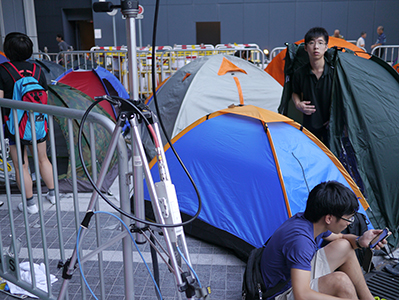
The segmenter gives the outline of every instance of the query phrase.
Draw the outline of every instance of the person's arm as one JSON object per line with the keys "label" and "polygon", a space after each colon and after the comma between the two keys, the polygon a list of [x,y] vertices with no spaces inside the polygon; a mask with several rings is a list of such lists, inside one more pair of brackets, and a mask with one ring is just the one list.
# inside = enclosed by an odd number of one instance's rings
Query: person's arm
{"label": "person's arm", "polygon": [[375,44],[371,46],[371,50],[372,49],[380,45],[382,45],[381,37],[379,36]]}
{"label": "person's arm", "polygon": [[[341,238],[343,238],[347,240],[351,243],[353,249],[361,248],[363,247],[364,248],[368,247],[370,243],[378,234],[382,232],[382,230],[378,229],[377,230],[373,229],[366,231],[362,236],[358,236],[351,234],[346,234],[338,233],[340,234],[331,233],[331,235],[325,238],[323,238],[327,241],[332,241]],[[382,248],[387,243],[386,239],[385,239],[378,243],[378,245],[374,248],[377,250]]]}
{"label": "person's arm", "polygon": [[371,49],[372,49],[380,45],[383,45],[381,43],[377,43],[373,45],[372,44]]}
{"label": "person's arm", "polygon": [[0,98],[4,98],[4,91],[2,90],[0,90]]}
{"label": "person's arm", "polygon": [[311,105],[311,101],[301,101],[300,97],[298,94],[294,93],[292,95],[292,99],[295,105],[296,109],[307,115],[309,115],[313,114],[316,110],[314,105]]}
{"label": "person's arm", "polygon": [[292,268],[291,271],[291,275],[292,289],[294,296],[295,300],[327,300],[342,299],[315,291],[310,288],[311,275],[311,271],[304,270]]}

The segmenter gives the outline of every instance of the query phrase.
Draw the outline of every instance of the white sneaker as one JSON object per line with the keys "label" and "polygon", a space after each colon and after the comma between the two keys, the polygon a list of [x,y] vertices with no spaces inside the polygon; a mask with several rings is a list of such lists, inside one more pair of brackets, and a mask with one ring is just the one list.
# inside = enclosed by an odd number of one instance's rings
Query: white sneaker
{"label": "white sneaker", "polygon": [[55,204],[56,201],[55,196],[56,195],[49,195],[49,193],[47,193],[46,198],[51,204]]}
{"label": "white sneaker", "polygon": [[[27,206],[27,212],[30,214],[34,214],[38,213],[38,208],[36,204],[32,205],[34,206]],[[18,209],[22,212],[23,212],[23,204],[21,203],[18,205]]]}

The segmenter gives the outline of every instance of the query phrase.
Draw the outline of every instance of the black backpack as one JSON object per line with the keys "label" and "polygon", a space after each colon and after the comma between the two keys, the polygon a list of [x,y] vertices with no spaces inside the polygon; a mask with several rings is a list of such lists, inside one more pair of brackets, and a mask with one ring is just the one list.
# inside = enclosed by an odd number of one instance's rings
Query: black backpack
{"label": "black backpack", "polygon": [[287,284],[289,280],[285,281],[281,281],[274,287],[266,291],[266,288],[264,284],[263,278],[261,274],[261,268],[260,264],[263,252],[266,247],[260,247],[262,248],[257,248],[251,251],[250,255],[247,262],[243,277],[242,290],[242,300],[257,300],[266,299],[272,296],[278,292]]}

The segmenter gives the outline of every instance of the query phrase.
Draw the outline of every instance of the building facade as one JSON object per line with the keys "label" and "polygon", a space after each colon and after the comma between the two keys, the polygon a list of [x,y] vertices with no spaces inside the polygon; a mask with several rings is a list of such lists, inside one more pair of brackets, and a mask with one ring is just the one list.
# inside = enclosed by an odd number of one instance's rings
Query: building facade
{"label": "building facade", "polygon": [[[160,46],[177,44],[222,43],[256,43],[262,48],[272,49],[283,46],[287,42],[292,42],[302,39],[308,29],[315,26],[324,26],[331,35],[335,29],[339,29],[342,35],[349,40],[356,40],[362,31],[367,31],[366,49],[370,51],[370,47],[377,39],[376,27],[380,25],[384,26],[388,45],[399,45],[399,1],[395,0],[197,0],[161,0],[160,2],[156,43]],[[57,33],[63,34],[67,42],[77,50],[87,50],[94,45],[101,46],[126,45],[126,23],[119,10],[114,17],[106,13],[94,13],[91,5],[98,0],[0,0],[3,19],[1,30],[2,37],[10,31],[32,31],[32,27],[36,26],[36,33],[28,32],[33,38],[37,34],[38,48],[43,51],[45,46],[51,52],[57,52],[58,48],[55,39]],[[137,46],[145,46],[152,43],[155,6],[156,0],[142,0],[138,2],[144,7],[143,20],[136,20],[137,38]],[[22,10],[27,16],[33,10],[34,24],[27,18],[19,18]],[[117,6],[121,0],[111,0]]]}

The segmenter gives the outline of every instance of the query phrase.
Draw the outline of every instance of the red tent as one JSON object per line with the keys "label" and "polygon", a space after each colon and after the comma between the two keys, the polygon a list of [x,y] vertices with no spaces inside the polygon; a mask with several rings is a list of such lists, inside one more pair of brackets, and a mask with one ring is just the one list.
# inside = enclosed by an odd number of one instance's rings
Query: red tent
{"label": "red tent", "polygon": [[[94,70],[72,70],[72,69],[60,76],[57,81],[75,88],[81,91],[93,99],[98,96],[108,95],[109,94],[106,87],[101,79]],[[109,115],[116,121],[116,115],[114,109],[109,102],[103,101],[99,103]]]}

